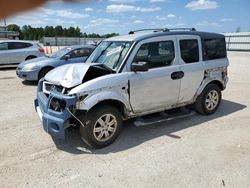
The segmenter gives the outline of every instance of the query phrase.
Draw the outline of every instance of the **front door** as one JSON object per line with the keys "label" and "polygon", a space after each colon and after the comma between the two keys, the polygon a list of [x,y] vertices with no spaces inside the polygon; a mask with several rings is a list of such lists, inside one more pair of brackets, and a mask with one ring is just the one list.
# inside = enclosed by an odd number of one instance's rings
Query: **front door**
{"label": "front door", "polygon": [[177,60],[175,55],[176,43],[175,37],[169,36],[162,39],[157,42],[150,42],[139,43],[135,49],[135,56],[132,62],[148,62],[149,66],[149,70],[146,72],[130,72],[129,78],[130,84],[130,102],[134,113],[143,113],[149,111],[157,111],[165,108],[168,106],[176,104],[178,100],[180,85],[180,79],[175,76],[180,72],[180,68],[178,64],[176,64]]}

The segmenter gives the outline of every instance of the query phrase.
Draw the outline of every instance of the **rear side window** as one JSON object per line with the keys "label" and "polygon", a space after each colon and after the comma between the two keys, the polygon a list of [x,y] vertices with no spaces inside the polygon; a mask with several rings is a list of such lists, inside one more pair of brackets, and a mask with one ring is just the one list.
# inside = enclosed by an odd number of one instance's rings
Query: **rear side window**
{"label": "rear side window", "polygon": [[225,39],[221,38],[223,39],[205,39],[204,42],[204,59],[207,60],[212,60],[216,59],[225,58],[226,56],[226,46]]}
{"label": "rear side window", "polygon": [[8,47],[7,43],[0,43],[0,50],[7,50],[8,48]]}
{"label": "rear side window", "polygon": [[9,42],[8,45],[8,49],[11,50],[16,49],[20,49],[27,48],[32,46],[33,45],[29,43],[19,42]]}
{"label": "rear side window", "polygon": [[175,56],[174,49],[174,43],[171,41],[164,41],[162,42],[155,42],[143,44],[138,51],[135,57],[134,62],[144,61],[149,63],[149,68],[155,68],[160,67],[167,66],[171,65],[172,61],[173,61]]}
{"label": "rear side window", "polygon": [[186,63],[192,63],[199,62],[199,53],[198,40],[194,39],[189,40],[189,39],[187,40],[180,40],[180,44],[181,56],[182,60]]}

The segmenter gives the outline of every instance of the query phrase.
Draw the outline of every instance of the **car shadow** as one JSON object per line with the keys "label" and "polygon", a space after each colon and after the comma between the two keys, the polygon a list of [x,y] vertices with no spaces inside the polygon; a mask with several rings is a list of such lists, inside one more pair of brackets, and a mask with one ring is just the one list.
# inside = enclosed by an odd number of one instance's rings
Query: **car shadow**
{"label": "car shadow", "polygon": [[17,66],[13,67],[8,67],[0,66],[0,71],[5,71],[16,70]]}
{"label": "car shadow", "polygon": [[38,85],[38,81],[33,81],[23,80],[22,83],[23,85],[30,86],[37,86]]}
{"label": "car shadow", "polygon": [[194,126],[198,126],[205,122],[219,118],[236,112],[244,109],[246,106],[238,103],[226,100],[222,100],[221,105],[217,112],[209,116],[203,116],[198,114],[185,118],[173,120],[162,123],[155,124],[142,127],[135,127],[131,121],[125,122],[123,128],[120,135],[114,143],[107,147],[100,149],[93,149],[89,147],[82,141],[80,137],[79,130],[75,128],[71,128],[66,131],[66,140],[61,140],[54,138],[52,138],[57,148],[63,151],[74,154],[105,154],[118,152],[126,150],[137,146],[149,140],[154,139],[158,137],[164,136],[168,136],[174,139],[180,139],[182,138],[175,133],[181,130],[189,128]]}

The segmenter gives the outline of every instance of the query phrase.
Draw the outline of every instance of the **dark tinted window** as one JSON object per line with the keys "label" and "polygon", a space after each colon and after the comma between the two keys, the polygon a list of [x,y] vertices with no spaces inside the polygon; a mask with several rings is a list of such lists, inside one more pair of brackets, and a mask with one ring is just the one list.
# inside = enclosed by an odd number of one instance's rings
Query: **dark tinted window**
{"label": "dark tinted window", "polygon": [[135,57],[134,62],[144,61],[149,63],[149,67],[152,68],[160,67],[165,66],[171,65],[172,62],[175,56],[174,49],[174,43],[171,41],[166,41],[162,42],[156,42],[143,44],[138,51]]}
{"label": "dark tinted window", "polygon": [[180,44],[181,56],[184,62],[187,63],[191,63],[198,62],[199,60],[199,55],[198,40],[193,39],[191,40],[180,40]]}
{"label": "dark tinted window", "polygon": [[7,50],[8,48],[8,47],[7,43],[0,43],[0,50]]}
{"label": "dark tinted window", "polygon": [[29,43],[17,42],[9,42],[8,44],[8,48],[9,50],[16,49],[28,48],[29,47],[33,45]]}
{"label": "dark tinted window", "polygon": [[75,58],[89,56],[91,54],[91,50],[87,48],[82,48],[80,49],[76,49],[72,51],[69,53],[70,57],[71,58]]}
{"label": "dark tinted window", "polygon": [[205,53],[204,54],[205,60],[212,60],[216,59],[225,58],[226,56],[226,46],[225,39],[205,39],[204,42],[204,49]]}

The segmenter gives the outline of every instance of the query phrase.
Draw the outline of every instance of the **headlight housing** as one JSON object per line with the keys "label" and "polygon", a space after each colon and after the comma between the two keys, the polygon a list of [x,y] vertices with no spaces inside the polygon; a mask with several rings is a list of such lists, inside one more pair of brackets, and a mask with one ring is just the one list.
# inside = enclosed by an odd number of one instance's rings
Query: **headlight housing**
{"label": "headlight housing", "polygon": [[32,64],[27,64],[29,65],[25,65],[22,69],[24,71],[31,71],[36,69],[38,67],[36,65]]}

